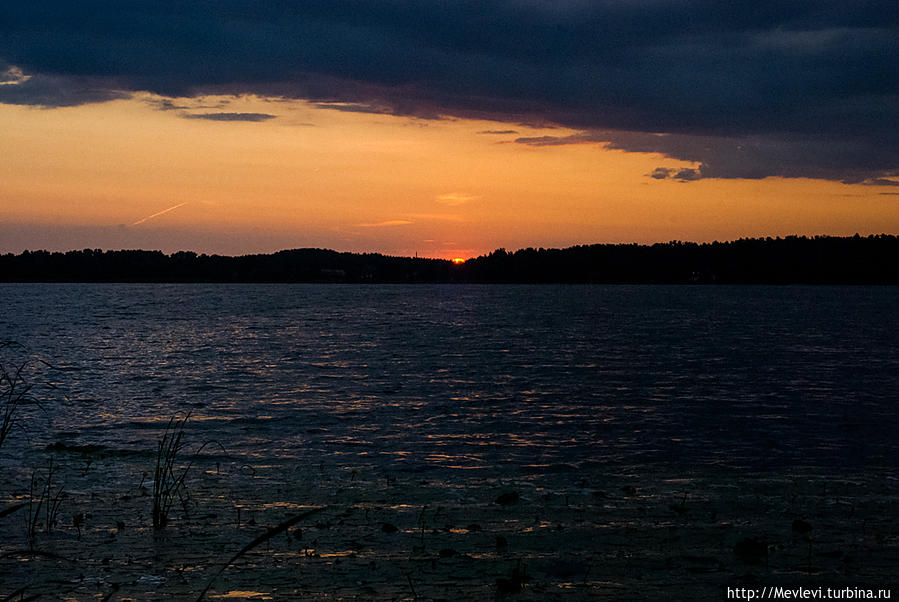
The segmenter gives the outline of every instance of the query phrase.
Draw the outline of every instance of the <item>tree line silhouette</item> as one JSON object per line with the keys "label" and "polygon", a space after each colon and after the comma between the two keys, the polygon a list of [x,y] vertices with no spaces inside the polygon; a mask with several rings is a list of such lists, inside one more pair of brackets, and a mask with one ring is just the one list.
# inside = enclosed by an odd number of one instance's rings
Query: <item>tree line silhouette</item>
{"label": "tree line silhouette", "polygon": [[26,251],[20,254],[0,255],[0,281],[9,282],[316,282],[381,283],[431,282],[486,283],[586,283],[853,284],[899,284],[899,237],[885,234],[861,237],[793,236],[782,238],[746,238],[728,242],[698,243],[675,241],[650,245],[626,244],[593,244],[560,249],[529,248],[511,252],[501,249],[459,264],[445,260],[340,252],[323,249],[296,249],[267,254],[236,256],[209,255],[183,251],[167,255],[159,251],[130,250],[108,251],[87,249],[67,252]]}

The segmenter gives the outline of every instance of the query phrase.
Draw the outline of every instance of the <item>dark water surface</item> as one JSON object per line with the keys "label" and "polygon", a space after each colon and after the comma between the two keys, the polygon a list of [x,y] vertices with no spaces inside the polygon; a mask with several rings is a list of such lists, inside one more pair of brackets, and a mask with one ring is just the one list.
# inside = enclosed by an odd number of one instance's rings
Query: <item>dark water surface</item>
{"label": "dark water surface", "polygon": [[145,449],[155,442],[145,425],[191,409],[195,429],[207,429],[232,455],[376,465],[399,472],[438,469],[486,470],[506,464],[568,470],[584,464],[699,463],[753,467],[823,466],[832,467],[899,467],[899,317],[896,287],[468,286],[18,284],[0,286],[2,337],[23,343],[59,370],[46,372],[59,388],[46,406],[47,435],[74,445],[89,443],[124,449]]}
{"label": "dark water surface", "polygon": [[[899,288],[862,287],[462,286],[0,284],[0,339],[25,343],[33,359],[27,372],[40,405],[19,406],[16,427],[0,449],[0,598],[36,595],[50,599],[193,600],[209,585],[209,600],[493,600],[519,588],[514,600],[721,599],[737,585],[885,585],[899,581],[899,398]],[[190,468],[165,530],[152,529],[151,513],[155,452],[170,417],[191,411],[178,470]],[[14,367],[28,354],[9,345],[0,351],[5,367]],[[260,535],[289,519],[302,521],[260,544]],[[767,551],[747,556],[746,545]]]}

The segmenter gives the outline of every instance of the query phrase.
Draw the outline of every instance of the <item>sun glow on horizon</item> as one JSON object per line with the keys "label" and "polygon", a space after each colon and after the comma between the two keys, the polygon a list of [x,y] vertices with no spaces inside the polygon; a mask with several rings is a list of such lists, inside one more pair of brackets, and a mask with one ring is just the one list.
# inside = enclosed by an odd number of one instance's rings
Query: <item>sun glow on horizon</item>
{"label": "sun glow on horizon", "polygon": [[[463,260],[500,248],[558,247],[605,242],[662,242],[674,239],[704,241],[771,235],[899,232],[899,213],[887,188],[807,179],[705,180],[687,183],[650,177],[654,169],[697,167],[656,154],[611,150],[600,144],[531,146],[514,142],[520,137],[565,136],[573,131],[463,119],[421,119],[320,108],[306,102],[248,96],[176,99],[177,110],[161,110],[161,98],[146,94],[123,100],[48,110],[0,104],[0,153],[6,158],[0,165],[0,252],[19,252],[25,249],[136,248],[241,254],[310,247]],[[210,107],[218,107],[227,120],[208,119]],[[846,212],[847,197],[852,197],[853,212]]]}

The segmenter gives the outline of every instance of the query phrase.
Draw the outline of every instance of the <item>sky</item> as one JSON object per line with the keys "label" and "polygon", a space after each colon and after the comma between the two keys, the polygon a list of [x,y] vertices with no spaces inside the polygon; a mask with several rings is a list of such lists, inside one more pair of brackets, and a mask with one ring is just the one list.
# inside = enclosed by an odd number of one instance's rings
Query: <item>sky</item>
{"label": "sky", "polygon": [[475,256],[497,248],[554,247],[611,242],[710,241],[762,236],[899,233],[899,4],[894,0],[677,0],[357,0],[154,2],[129,1],[11,2],[0,19],[0,251],[138,248],[240,254],[304,247],[447,258]]}

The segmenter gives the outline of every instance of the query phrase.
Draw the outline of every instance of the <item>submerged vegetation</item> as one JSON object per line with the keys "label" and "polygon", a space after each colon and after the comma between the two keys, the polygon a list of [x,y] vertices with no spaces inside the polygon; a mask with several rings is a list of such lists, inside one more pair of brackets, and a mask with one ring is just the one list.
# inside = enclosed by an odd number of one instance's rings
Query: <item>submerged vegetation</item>
{"label": "submerged vegetation", "polygon": [[42,251],[0,255],[0,282],[315,282],[384,283],[424,282],[595,283],[714,283],[899,284],[899,264],[888,259],[899,255],[899,237],[888,235],[856,237],[801,237],[741,239],[729,242],[696,243],[676,241],[649,245],[625,244],[597,244],[558,249],[531,248],[510,252],[503,249],[462,262],[437,259],[392,257],[379,254],[342,253],[324,249],[295,249],[266,254],[232,257],[181,251],[170,255],[157,251],[127,250],[119,251],[86,250],[62,253]]}

